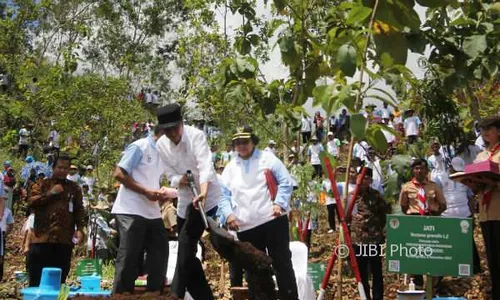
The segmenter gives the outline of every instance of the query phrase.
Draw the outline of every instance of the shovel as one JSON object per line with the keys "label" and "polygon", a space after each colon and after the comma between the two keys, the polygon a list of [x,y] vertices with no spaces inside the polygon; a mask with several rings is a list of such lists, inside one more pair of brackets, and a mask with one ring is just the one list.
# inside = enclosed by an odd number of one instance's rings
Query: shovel
{"label": "shovel", "polygon": [[[206,231],[210,232],[210,239],[213,245],[215,241],[214,248],[217,245],[221,246],[225,245],[229,245],[234,242],[234,237],[230,233],[223,229],[219,227],[217,223],[211,218],[207,217],[206,212],[205,214],[204,208],[201,202],[197,202],[197,208],[199,212],[204,226]],[[187,174],[188,184],[194,197],[197,197],[199,194],[195,185],[194,178],[192,172],[188,169]]]}

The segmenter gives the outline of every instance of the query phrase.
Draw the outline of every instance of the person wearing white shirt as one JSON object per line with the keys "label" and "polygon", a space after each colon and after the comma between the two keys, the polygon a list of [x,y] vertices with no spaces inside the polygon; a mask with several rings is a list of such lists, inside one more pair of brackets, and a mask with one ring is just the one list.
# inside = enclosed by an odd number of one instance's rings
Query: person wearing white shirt
{"label": "person wearing white shirt", "polygon": [[233,153],[232,146],[231,144],[227,144],[226,147],[226,151],[222,152],[221,156],[221,160],[222,166],[226,166],[233,157]]}
{"label": "person wearing white shirt", "polygon": [[18,148],[19,156],[23,158],[27,155],[29,147],[29,143],[28,141],[30,133],[26,128],[27,127],[23,126],[22,127],[19,131],[19,137]]}
{"label": "person wearing white shirt", "polygon": [[[467,218],[473,217],[474,195],[470,188],[458,182],[453,180],[448,176],[443,176],[437,182],[440,186],[443,192],[443,194],[446,200],[446,210],[440,215],[444,217]],[[465,167],[465,162],[461,157],[456,157],[451,160],[451,166],[448,175],[458,172],[463,172]],[[473,266],[474,274],[480,273],[480,262],[476,244],[473,238]]]}
{"label": "person wearing white shirt", "polygon": [[368,160],[368,152],[367,152],[369,147],[368,143],[365,141],[358,141],[360,142],[356,142],[353,147],[353,156],[358,158],[363,162],[367,162]]}
{"label": "person wearing white shirt", "polygon": [[405,134],[407,138],[408,144],[412,144],[417,141],[419,134],[420,127],[422,123],[418,117],[419,116],[414,116],[414,111],[412,110],[408,110],[407,113],[408,117],[406,118],[404,122],[404,126]]}
{"label": "person wearing white shirt", "polygon": [[[226,221],[228,229],[237,231],[238,239],[243,242],[249,242],[258,249],[267,253],[272,259],[281,299],[288,300],[298,300],[297,285],[291,259],[288,217],[287,215],[290,211],[290,200],[292,192],[292,185],[291,178],[284,164],[274,155],[268,152],[257,149],[258,139],[248,125],[238,129],[233,136],[233,140],[238,156],[228,164],[222,174],[222,197],[219,203],[220,212]],[[271,186],[275,187],[276,194],[272,194]],[[249,286],[250,293],[255,287]],[[246,276],[254,276],[249,271]],[[251,283],[256,281],[250,279],[246,281]],[[270,271],[268,277],[272,276]]]}
{"label": "person wearing white shirt", "polygon": [[[396,140],[396,138],[394,134],[388,130],[382,129],[382,131],[385,137],[388,144],[393,144]],[[393,124],[394,123],[390,121],[390,118],[384,118],[384,123],[388,125],[386,126],[394,130],[395,130],[395,128]]]}
{"label": "person wearing white shirt", "polygon": [[480,136],[478,136],[475,142],[475,145],[482,151],[484,151],[486,149],[486,145],[482,136],[481,134]]}
{"label": "person wearing white shirt", "polygon": [[92,165],[88,165],[86,168],[86,174],[82,178],[83,183],[87,185],[89,189],[89,193],[92,194],[93,194],[93,188],[95,185],[96,180],[95,179],[92,175],[93,171],[93,167]]}
{"label": "person wearing white shirt", "polygon": [[158,127],[153,135],[138,140],[129,145],[114,171],[114,178],[121,183],[116,199],[113,205],[111,213],[114,214],[120,238],[118,253],[116,260],[113,293],[133,293],[136,279],[139,271],[139,258],[143,250],[146,249],[148,267],[147,290],[153,292],[163,292],[168,259],[168,236],[161,217],[161,210],[158,201],[167,201],[167,188],[160,188],[161,180],[165,173],[165,169],[161,163],[158,148],[158,140],[163,133],[162,129]]}
{"label": "person wearing white shirt", "polygon": [[376,155],[375,151],[371,148],[369,148],[368,153],[368,160],[366,164],[366,167],[370,168],[372,172],[372,176],[369,176],[372,178],[370,187],[376,190],[382,194],[384,193],[383,183],[382,170],[380,162],[380,158]]}
{"label": "person wearing white shirt", "polygon": [[[201,263],[196,257],[196,248],[204,229],[200,214],[195,209],[200,201],[208,217],[215,216],[217,211],[217,204],[221,196],[221,190],[212,161],[212,156],[204,133],[200,130],[188,125],[184,125],[182,121],[181,107],[177,104],[169,104],[158,109],[162,114],[158,121],[164,125],[159,125],[165,132],[165,136],[159,139],[157,144],[161,158],[166,169],[167,177],[173,187],[178,188],[178,205],[177,209],[179,234],[178,243],[179,254],[171,290],[172,295],[178,298],[184,298],[186,288],[194,299],[213,299],[212,292],[202,269]],[[199,195],[195,199],[188,185],[187,170],[192,172]],[[187,218],[192,218],[192,222],[186,223]],[[194,225],[187,228],[188,223]]]}
{"label": "person wearing white shirt", "polygon": [[391,112],[388,107],[388,104],[384,102],[383,104],[383,108],[380,110],[381,114],[381,118],[384,119],[389,119],[390,117]]}
{"label": "person wearing white shirt", "polygon": [[77,183],[80,184],[81,178],[79,174],[78,173],[78,167],[74,165],[71,165],[70,168],[69,174],[67,175],[67,179],[69,180]]}
{"label": "person wearing white shirt", "polygon": [[49,141],[49,146],[50,146],[57,152],[55,153],[59,153],[60,147],[59,142],[60,136],[55,127],[55,125],[50,132],[49,135],[48,139]]}
{"label": "person wearing white shirt", "polygon": [[301,121],[301,129],[302,141],[304,144],[308,143],[309,139],[311,138],[312,126],[312,119],[306,115],[303,115]]}
{"label": "person wearing white shirt", "polygon": [[267,151],[273,153],[274,155],[278,154],[276,152],[276,142],[274,140],[270,140],[268,145],[269,146],[265,148],[264,151]]}
{"label": "person wearing white shirt", "polygon": [[321,177],[322,172],[322,168],[321,163],[319,156],[319,153],[324,150],[323,146],[318,142],[318,138],[315,136],[311,137],[312,144],[308,146],[308,151],[307,156],[308,154],[310,164],[312,165],[315,171],[313,178],[317,177],[315,176]]}
{"label": "person wearing white shirt", "polygon": [[338,217],[338,214],[336,206],[336,201],[331,186],[331,182],[329,178],[324,178],[322,182],[321,189],[325,194],[326,192],[326,204],[328,215],[328,221],[330,229],[329,228],[328,233],[333,233],[336,229],[336,225],[335,216],[336,214],[340,222],[340,217]]}
{"label": "person wearing white shirt", "polygon": [[429,166],[431,170],[431,180],[435,182],[440,180],[441,177],[448,177],[447,170],[444,155],[439,151],[440,149],[440,144],[436,141],[434,141],[431,145],[431,149],[433,153],[428,159]]}
{"label": "person wearing white shirt", "polygon": [[6,208],[5,209],[2,215],[3,216],[0,220],[0,283],[3,279],[4,263],[6,240],[7,235],[11,232],[13,228],[14,220],[11,212],[10,209]]}
{"label": "person wearing white shirt", "polygon": [[334,133],[330,131],[327,135],[328,137],[327,148],[327,152],[337,158],[339,154],[339,148],[341,144],[340,140],[335,137]]}

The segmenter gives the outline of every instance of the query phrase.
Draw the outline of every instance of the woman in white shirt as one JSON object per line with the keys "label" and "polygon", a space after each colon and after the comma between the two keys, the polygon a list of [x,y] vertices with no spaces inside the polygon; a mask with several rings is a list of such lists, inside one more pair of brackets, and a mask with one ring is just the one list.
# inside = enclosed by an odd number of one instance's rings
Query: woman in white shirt
{"label": "woman in white shirt", "polygon": [[[285,166],[276,156],[271,153],[257,149],[258,140],[250,127],[239,128],[233,136],[233,143],[238,156],[229,162],[222,174],[221,182],[223,195],[219,203],[220,212],[226,221],[228,229],[236,231],[239,240],[249,242],[258,249],[269,254],[272,259],[281,299],[298,299],[296,282],[291,260],[291,253],[289,249],[289,231],[287,214],[290,210],[289,204],[292,191],[292,180]],[[246,282],[255,282],[249,278]],[[249,286],[250,291],[256,287]],[[250,272],[247,276],[251,276]]]}
{"label": "woman in white shirt", "polygon": [[[474,206],[473,193],[470,188],[456,181],[451,180],[448,176],[439,177],[439,181],[437,182],[441,187],[444,196],[446,200],[446,205],[447,209],[442,213],[442,217],[469,218],[473,218]],[[452,158],[449,174],[452,174],[456,172],[464,172],[465,163],[463,159],[459,157]],[[480,273],[480,262],[477,247],[473,239],[473,268],[474,274]]]}

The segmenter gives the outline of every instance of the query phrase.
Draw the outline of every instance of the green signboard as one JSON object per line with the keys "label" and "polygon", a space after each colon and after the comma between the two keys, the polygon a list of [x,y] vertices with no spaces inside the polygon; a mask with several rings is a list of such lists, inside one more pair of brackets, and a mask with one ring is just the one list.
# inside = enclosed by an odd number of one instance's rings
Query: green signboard
{"label": "green signboard", "polygon": [[308,263],[308,274],[310,277],[313,283],[315,290],[319,290],[326,271],[326,264],[324,263]]}
{"label": "green signboard", "polygon": [[454,218],[419,216],[393,215],[387,215],[387,245],[385,250],[387,270],[390,272],[412,274],[423,274],[435,276],[470,276],[472,269],[472,251],[473,235],[472,219],[466,218]]}

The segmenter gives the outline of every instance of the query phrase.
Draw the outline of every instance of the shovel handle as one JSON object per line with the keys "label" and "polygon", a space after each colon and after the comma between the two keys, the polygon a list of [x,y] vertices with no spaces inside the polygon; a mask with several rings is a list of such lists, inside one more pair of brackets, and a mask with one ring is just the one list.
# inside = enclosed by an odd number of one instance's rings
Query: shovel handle
{"label": "shovel handle", "polygon": [[[198,192],[196,188],[193,175],[191,171],[189,170],[188,169],[187,174],[188,184],[192,192],[195,198],[196,197],[198,196]],[[202,218],[205,229],[209,229],[209,227],[207,217],[204,211],[204,208],[201,202],[197,202],[197,207],[199,211]]]}

